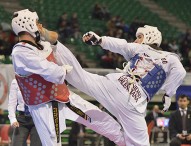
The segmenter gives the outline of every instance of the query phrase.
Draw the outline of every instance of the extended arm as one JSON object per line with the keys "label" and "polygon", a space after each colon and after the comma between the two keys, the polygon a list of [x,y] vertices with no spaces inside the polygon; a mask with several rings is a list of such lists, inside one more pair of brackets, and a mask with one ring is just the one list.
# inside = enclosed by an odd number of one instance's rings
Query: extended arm
{"label": "extended arm", "polygon": [[8,115],[11,125],[15,122],[17,122],[16,116],[15,111],[16,113],[17,100],[17,96],[18,88],[16,80],[14,79],[11,84],[9,96],[8,103]]}
{"label": "extended arm", "polygon": [[104,36],[100,37],[96,34],[93,32],[87,32],[83,37],[83,41],[88,44],[91,45],[100,45],[103,49],[108,50],[115,53],[118,53],[124,56],[125,59],[128,60],[134,56],[139,50],[144,49],[144,46],[136,43],[129,43],[124,39],[115,38],[111,37]]}
{"label": "extended arm", "polygon": [[64,66],[59,66],[56,64],[52,62],[50,62],[46,59],[39,56],[38,55],[34,50],[30,50],[29,48],[21,47],[17,47],[15,52],[13,54],[13,62],[14,66],[16,66],[15,70],[17,74],[22,75],[27,75],[30,73],[38,74],[44,78],[46,80],[51,82],[60,84],[64,83],[66,72],[66,70]]}

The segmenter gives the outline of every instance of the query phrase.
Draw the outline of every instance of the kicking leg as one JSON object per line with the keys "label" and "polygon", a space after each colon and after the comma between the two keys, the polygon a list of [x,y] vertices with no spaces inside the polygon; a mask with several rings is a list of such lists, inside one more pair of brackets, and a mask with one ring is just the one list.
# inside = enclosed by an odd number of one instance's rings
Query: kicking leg
{"label": "kicking leg", "polygon": [[[91,117],[91,123],[88,121],[78,116],[68,108],[69,109],[65,110],[65,114],[66,118],[77,122],[82,124],[93,130],[98,133],[108,138],[112,141],[113,141],[119,146],[125,146],[125,141],[123,136],[123,132],[121,130],[121,125],[112,117],[109,114],[102,111],[97,107],[83,99],[79,96],[71,92],[70,99],[71,104],[77,107],[87,114],[87,115]],[[75,116],[72,116],[73,115]]]}
{"label": "kicking leg", "polygon": [[[72,66],[73,66],[73,70],[69,73],[67,74],[66,79],[69,83],[75,87],[88,95],[93,97],[105,107],[111,113],[115,116],[117,117],[116,105],[111,105],[110,101],[111,102],[113,102],[113,100],[111,96],[110,91],[108,91],[108,86],[113,83],[105,77],[104,76],[100,76],[96,74],[94,74],[87,72],[81,67],[79,63],[75,57],[70,51],[70,50],[60,43],[57,44],[56,55],[57,61],[61,64],[68,64]],[[110,90],[118,90],[115,88],[110,88]]]}

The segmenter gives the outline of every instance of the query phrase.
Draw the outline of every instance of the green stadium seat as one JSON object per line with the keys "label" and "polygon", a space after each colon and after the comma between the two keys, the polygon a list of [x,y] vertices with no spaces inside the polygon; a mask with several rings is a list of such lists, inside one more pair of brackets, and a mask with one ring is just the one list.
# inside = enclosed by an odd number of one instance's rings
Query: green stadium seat
{"label": "green stadium seat", "polygon": [[191,8],[190,10],[191,1],[189,0],[184,0],[183,2],[179,0],[172,0],[174,1],[168,0],[152,0],[162,7],[172,14],[173,14],[177,17],[183,21],[188,25],[191,26]]}

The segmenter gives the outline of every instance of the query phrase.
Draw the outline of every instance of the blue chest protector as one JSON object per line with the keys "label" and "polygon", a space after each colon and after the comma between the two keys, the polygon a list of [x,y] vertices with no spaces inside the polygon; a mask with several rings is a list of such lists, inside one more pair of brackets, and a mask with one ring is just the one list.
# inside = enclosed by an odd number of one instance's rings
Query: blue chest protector
{"label": "blue chest protector", "polygon": [[[162,67],[162,66],[155,64],[153,69],[149,71],[145,77],[141,78],[140,77],[141,85],[147,93],[149,95],[150,99],[155,95],[162,86],[164,83],[166,79],[166,74],[163,68]],[[132,57],[130,61],[131,63],[130,69],[131,68],[132,68],[136,66],[136,63],[140,58],[139,54],[136,54],[133,58]]]}

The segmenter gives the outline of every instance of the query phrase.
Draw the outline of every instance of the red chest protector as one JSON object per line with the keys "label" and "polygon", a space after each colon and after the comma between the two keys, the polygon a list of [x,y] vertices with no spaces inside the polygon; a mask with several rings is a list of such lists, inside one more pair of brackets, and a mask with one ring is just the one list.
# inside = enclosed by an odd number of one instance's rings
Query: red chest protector
{"label": "red chest protector", "polygon": [[[64,84],[56,84],[45,80],[44,78],[37,74],[33,74],[26,77],[22,77],[17,75],[15,76],[19,86],[24,100],[27,105],[36,105],[48,102],[54,100],[62,102],[66,102],[65,103],[69,101],[69,91],[66,85]],[[53,52],[47,57],[47,60],[52,62],[56,62],[54,57]]]}

